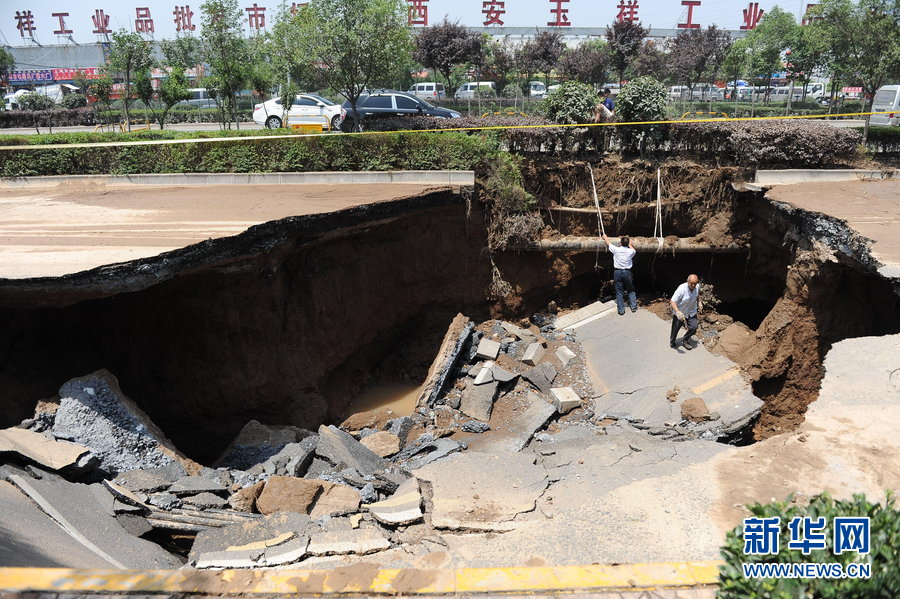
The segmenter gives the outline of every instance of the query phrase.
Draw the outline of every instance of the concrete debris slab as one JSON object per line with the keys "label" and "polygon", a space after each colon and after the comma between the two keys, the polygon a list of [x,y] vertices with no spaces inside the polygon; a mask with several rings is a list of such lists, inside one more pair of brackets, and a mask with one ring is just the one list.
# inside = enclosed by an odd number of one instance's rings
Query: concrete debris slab
{"label": "concrete debris slab", "polygon": [[227,490],[224,484],[203,476],[195,475],[183,477],[178,480],[169,487],[168,491],[178,496],[182,496],[196,494],[203,492],[216,492],[221,493]]}
{"label": "concrete debris slab", "polygon": [[361,444],[377,455],[384,458],[395,454],[400,451],[400,440],[398,436],[390,432],[384,431],[379,431],[360,440]]}
{"label": "concrete debris slab", "polygon": [[490,430],[490,426],[488,423],[475,420],[464,422],[461,428],[462,432],[477,433],[482,433]]}
{"label": "concrete debris slab", "polygon": [[308,514],[313,504],[322,492],[322,481],[280,476],[274,476],[267,480],[256,501],[256,506],[259,512],[266,515],[282,512],[293,512]]}
{"label": "concrete debris slab", "polygon": [[115,377],[107,371],[101,370],[89,375],[68,381],[59,390],[60,402],[51,431],[55,437],[76,442],[88,447],[101,460],[100,467],[114,473],[135,469],[163,466],[173,461],[178,461],[190,472],[198,472],[200,466],[177,451],[174,446],[142,410],[122,393]]}
{"label": "concrete debris slab", "polygon": [[563,316],[558,317],[554,323],[554,327],[558,330],[570,328],[576,328],[590,321],[608,313],[615,309],[615,301],[611,301],[605,302],[595,302],[578,310],[572,312]]}
{"label": "concrete debris slab", "polygon": [[363,514],[359,513],[357,514],[353,514],[349,516],[350,524],[352,529],[359,529],[363,516]]}
{"label": "concrete debris slab", "polygon": [[470,384],[463,390],[459,409],[465,414],[478,420],[486,421],[490,419],[493,403],[498,390],[499,382],[486,383],[488,384],[478,385]]}
{"label": "concrete debris slab", "polygon": [[576,357],[576,355],[569,347],[565,346],[560,346],[555,353],[556,356],[559,360],[563,367],[567,367],[570,361]]}
{"label": "concrete debris slab", "polygon": [[[295,512],[281,512],[253,520],[232,523],[222,527],[209,529],[198,532],[188,557],[189,561],[194,562],[198,560],[201,555],[213,552],[225,551],[230,547],[240,547],[279,538],[290,532],[292,540],[304,537],[311,521],[309,516]],[[243,550],[243,551],[260,553],[260,548]]]}
{"label": "concrete debris slab", "polygon": [[316,450],[316,454],[324,458],[340,469],[348,467],[353,468],[364,476],[369,476],[387,467],[388,463],[385,459],[377,455],[347,433],[333,426],[321,425],[319,429],[319,440]]}
{"label": "concrete debris slab", "polygon": [[374,518],[380,522],[390,525],[398,525],[412,523],[424,517],[421,508],[422,499],[417,478],[411,478],[400,486],[392,496],[382,501],[366,506]]}
{"label": "concrete debris slab", "polygon": [[[434,360],[428,372],[420,395],[415,404],[419,407],[432,407],[439,397],[442,389],[450,376],[454,371],[455,365],[459,360],[462,352],[475,326],[468,318],[458,313],[451,323],[444,337]],[[404,435],[397,435],[405,441]]]}
{"label": "concrete debris slab", "polygon": [[195,495],[183,498],[183,503],[192,506],[200,508],[224,508],[228,506],[228,501],[220,496],[208,492],[205,492]]}
{"label": "concrete debris slab", "polygon": [[240,470],[247,470],[256,464],[262,463],[277,453],[286,445],[298,442],[313,433],[293,426],[279,425],[267,425],[251,419],[244,427],[214,463],[214,467],[222,466]]}
{"label": "concrete debris slab", "polygon": [[265,481],[261,481],[243,488],[232,494],[229,499],[229,503],[232,508],[238,511],[253,513],[257,511],[256,506],[257,500],[265,485]]}
{"label": "concrete debris slab", "polygon": [[545,395],[550,395],[551,386],[556,377],[557,373],[556,368],[551,364],[544,362],[522,373],[522,377]]}
{"label": "concrete debris slab", "polygon": [[139,537],[152,531],[153,527],[146,518],[135,514],[124,513],[116,515],[116,521],[130,534],[136,537]]}
{"label": "concrete debris slab", "polygon": [[50,469],[59,470],[77,464],[79,460],[89,452],[88,448],[82,445],[65,441],[55,441],[47,438],[43,434],[19,428],[9,428],[0,431],[0,453],[7,452],[14,452]]}
{"label": "concrete debris slab", "polygon": [[489,360],[496,360],[500,350],[501,344],[486,337],[482,337],[477,347],[476,354],[477,358]]}
{"label": "concrete debris slab", "polygon": [[463,447],[458,441],[447,438],[440,438],[419,448],[419,454],[406,462],[406,467],[410,470],[414,470],[443,458],[459,450]]}
{"label": "concrete debris slab", "polygon": [[363,555],[389,549],[392,545],[378,530],[372,527],[361,527],[357,529],[353,529],[342,531],[328,531],[312,534],[307,551],[311,555],[321,556],[326,555],[351,554]]}
{"label": "concrete debris slab", "polygon": [[701,397],[692,397],[684,401],[681,406],[682,419],[697,423],[706,421],[710,419],[710,415],[709,410]]}
{"label": "concrete debris slab", "polygon": [[498,382],[503,383],[507,383],[515,379],[518,375],[505,370],[495,363],[491,367],[491,371],[493,379]]}
{"label": "concrete debris slab", "polygon": [[501,328],[511,335],[513,335],[519,339],[525,341],[531,341],[535,339],[535,334],[527,329],[524,329],[515,325],[504,321],[505,322],[501,322]]}
{"label": "concrete debris slab", "polygon": [[487,360],[475,376],[474,385],[481,385],[487,383],[494,382],[494,378],[492,372],[492,367],[496,363]]}
{"label": "concrete debris slab", "polygon": [[385,430],[395,435],[400,439],[401,445],[405,445],[408,441],[408,436],[410,432],[416,425],[416,421],[412,418],[404,415],[403,417],[395,418],[387,422]]}
{"label": "concrete debris slab", "polygon": [[538,343],[531,343],[527,348],[521,362],[535,367],[541,360],[546,352],[546,351],[542,345]]}
{"label": "concrete debris slab", "polygon": [[338,516],[358,511],[360,504],[360,492],[351,487],[326,481],[320,481],[322,488],[321,494],[317,497],[310,513],[311,518],[315,519],[325,516]]}
{"label": "concrete debris slab", "polygon": [[148,508],[145,502],[145,500],[126,488],[105,479],[102,483],[116,499],[130,505],[144,508]]}
{"label": "concrete debris slab", "polygon": [[[536,431],[544,427],[549,420],[557,413],[557,408],[543,397],[532,392],[528,392],[524,396],[509,394],[499,399],[494,420],[490,421],[491,430],[483,433],[470,441],[470,448],[477,451],[488,452],[517,452],[522,450],[532,439]],[[501,411],[503,416],[497,416]]]}
{"label": "concrete debris slab", "polygon": [[113,481],[115,484],[130,490],[149,493],[165,490],[177,479],[171,480],[161,474],[157,471],[151,471],[140,469],[120,473]]}
{"label": "concrete debris slab", "polygon": [[560,388],[551,388],[551,395],[557,410],[561,415],[581,406],[581,399],[575,391],[570,387],[564,387]]}
{"label": "concrete debris slab", "polygon": [[160,467],[146,469],[147,472],[153,475],[157,475],[166,480],[171,484],[183,477],[188,475],[187,471],[180,462],[174,461]]}
{"label": "concrete debris slab", "polygon": [[99,489],[110,501],[109,508],[100,503],[99,496],[91,486],[69,482],[50,472],[40,472],[41,479],[33,478],[23,471],[4,466],[5,478],[18,487],[75,539],[115,568],[144,569],[167,569],[180,567],[180,561],[154,543],[136,538],[130,534],[110,516],[112,498],[105,490]]}
{"label": "concrete debris slab", "polygon": [[176,495],[169,493],[157,493],[150,496],[147,502],[150,505],[164,510],[168,510],[180,507],[182,505],[182,501]]}
{"label": "concrete debris slab", "polygon": [[249,473],[256,475],[302,476],[308,469],[313,459],[318,442],[318,435],[312,434],[296,443],[290,443],[284,446],[276,453],[260,464],[256,464],[249,469]]}
{"label": "concrete debris slab", "polygon": [[537,500],[549,483],[543,468],[535,465],[535,456],[513,453],[496,454],[467,451],[444,460],[440,463],[423,467],[414,473],[417,478],[430,482],[432,486],[432,522],[435,527],[456,530],[502,531],[515,528],[513,520],[517,514],[533,510]]}

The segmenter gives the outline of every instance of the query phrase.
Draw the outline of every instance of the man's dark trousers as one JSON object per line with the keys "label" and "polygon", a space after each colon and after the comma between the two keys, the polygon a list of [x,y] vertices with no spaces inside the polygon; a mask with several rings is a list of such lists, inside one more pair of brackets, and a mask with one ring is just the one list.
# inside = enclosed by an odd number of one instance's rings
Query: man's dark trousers
{"label": "man's dark trousers", "polygon": [[698,318],[696,314],[692,316],[687,316],[684,324],[677,316],[673,315],[672,320],[672,325],[670,337],[670,344],[674,345],[676,342],[677,335],[682,325],[683,325],[688,329],[682,343],[686,342],[695,334],[698,327]]}
{"label": "man's dark trousers", "polygon": [[618,312],[620,315],[625,313],[624,298],[624,291],[628,293],[629,304],[632,311],[637,311],[637,302],[635,290],[633,283],[632,273],[630,269],[614,269],[614,286],[616,294],[616,303]]}

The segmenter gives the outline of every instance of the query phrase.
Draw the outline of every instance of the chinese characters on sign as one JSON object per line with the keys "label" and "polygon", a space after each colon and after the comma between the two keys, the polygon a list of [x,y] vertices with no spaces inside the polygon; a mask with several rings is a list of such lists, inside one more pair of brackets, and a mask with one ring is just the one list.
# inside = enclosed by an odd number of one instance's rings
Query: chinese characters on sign
{"label": "chinese characters on sign", "polygon": [[266,8],[258,6],[256,2],[250,7],[245,8],[245,10],[248,14],[248,22],[250,29],[258,31],[265,28],[265,14]]}
{"label": "chinese characters on sign", "polygon": [[759,3],[755,2],[751,2],[746,9],[743,9],[743,23],[740,27],[741,30],[751,30],[755,29],[764,14],[763,10],[759,8]]}
{"label": "chinese characters on sign", "polygon": [[34,22],[33,15],[31,10],[25,11],[16,11],[17,28],[20,32],[20,36],[24,38],[26,33],[28,33],[28,37],[34,38],[34,32],[36,29]]}
{"label": "chinese characters on sign", "polygon": [[154,31],[154,25],[150,13],[150,9],[146,7],[135,8],[136,13],[135,26],[135,31],[139,33],[152,34]]}
{"label": "chinese characters on sign", "polygon": [[[832,551],[836,555],[846,552],[854,552],[862,555],[870,553],[870,542],[871,534],[869,517],[833,517],[833,537],[834,541]],[[781,520],[778,516],[769,518],[744,518],[743,535],[744,544],[743,553],[749,555],[774,555],[779,553],[779,538],[781,530]],[[809,555],[812,550],[827,550],[826,536],[827,524],[825,517],[814,518],[797,516],[788,523],[789,536],[788,549],[799,550],[805,555]]]}
{"label": "chinese characters on sign", "polygon": [[505,15],[505,2],[496,0],[487,0],[483,2],[483,7],[482,12],[485,16],[483,23],[484,26],[489,26],[494,24],[502,26],[504,23],[501,18],[504,13]]}
{"label": "chinese characters on sign", "polygon": [[556,16],[555,20],[547,23],[547,26],[570,26],[571,24],[568,18],[567,14],[569,10],[568,8],[562,8],[562,4],[569,2],[571,0],[549,0],[551,4],[556,4],[555,8],[551,8],[550,13]]}
{"label": "chinese characters on sign", "polygon": [[54,30],[54,34],[61,35],[71,35],[74,31],[66,28],[65,17],[71,16],[67,13],[52,13],[52,17],[58,18],[59,22],[59,29]]}
{"label": "chinese characters on sign", "polygon": [[701,27],[700,24],[692,22],[693,12],[694,6],[701,6],[701,0],[682,0],[681,4],[687,7],[687,23],[678,23],[676,28],[692,29]]}
{"label": "chinese characters on sign", "polygon": [[803,17],[801,21],[801,25],[804,26],[808,25],[817,20],[823,19],[822,15],[812,15],[811,10],[819,4],[812,3],[806,5],[806,9]]}
{"label": "chinese characters on sign", "polygon": [[409,4],[408,23],[410,26],[415,25],[428,26],[428,9],[427,4],[428,0],[409,0]]}
{"label": "chinese characters on sign", "polygon": [[92,18],[94,29],[92,32],[99,35],[103,35],[111,33],[113,32],[109,27],[109,23],[110,17],[105,14],[104,10],[100,9],[96,9],[95,14]]}
{"label": "chinese characters on sign", "polygon": [[194,13],[188,4],[183,6],[176,6],[173,12],[176,29],[176,32],[187,31],[193,31],[196,29],[196,25],[192,24],[192,17]]}
{"label": "chinese characters on sign", "polygon": [[620,0],[617,7],[619,11],[616,17],[618,22],[635,22],[639,20],[637,15],[638,7],[638,0]]}

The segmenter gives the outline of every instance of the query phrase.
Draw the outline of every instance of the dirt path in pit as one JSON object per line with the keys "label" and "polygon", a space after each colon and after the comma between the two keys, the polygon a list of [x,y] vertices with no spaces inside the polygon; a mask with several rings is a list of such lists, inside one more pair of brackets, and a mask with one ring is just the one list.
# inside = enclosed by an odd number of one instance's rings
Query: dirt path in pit
{"label": "dirt path in pit", "polygon": [[23,278],[60,276],[114,263],[153,256],[208,239],[236,235],[254,225],[291,216],[332,212],[351,207],[414,196],[439,187],[432,185],[406,184],[267,185],[157,186],[110,186],[91,184],[74,184],[52,189],[0,189],[0,252],[5,257],[0,266],[0,278]]}

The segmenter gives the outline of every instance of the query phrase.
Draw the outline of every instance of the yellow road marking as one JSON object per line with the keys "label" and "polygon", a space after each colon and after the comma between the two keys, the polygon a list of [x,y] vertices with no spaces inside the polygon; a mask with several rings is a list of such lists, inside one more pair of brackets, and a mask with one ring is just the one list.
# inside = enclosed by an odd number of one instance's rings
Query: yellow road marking
{"label": "yellow road marking", "polygon": [[79,570],[59,568],[0,568],[0,590],[15,592],[36,591],[63,593],[71,592],[252,594],[288,594],[327,595],[333,593],[383,593],[417,595],[460,593],[555,591],[591,589],[627,589],[684,588],[717,585],[719,561],[616,565],[597,565],[550,567],[435,569],[378,569],[373,565],[361,564],[325,571],[297,570],[151,570],[139,571],[105,570]]}
{"label": "yellow road marking", "polygon": [[697,386],[692,388],[692,392],[699,395],[715,387],[724,382],[733,378],[739,374],[739,367],[735,366],[724,373]]}

